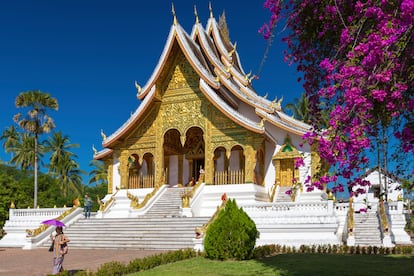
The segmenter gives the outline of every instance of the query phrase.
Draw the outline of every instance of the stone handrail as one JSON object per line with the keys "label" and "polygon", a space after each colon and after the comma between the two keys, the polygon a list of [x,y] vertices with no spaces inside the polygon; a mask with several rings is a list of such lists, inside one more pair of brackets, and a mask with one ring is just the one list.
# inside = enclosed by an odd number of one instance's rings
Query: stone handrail
{"label": "stone handrail", "polygon": [[273,202],[274,200],[274,198],[280,187],[280,185],[273,184],[270,190],[270,193],[268,193],[269,201],[269,202]]}
{"label": "stone handrail", "polygon": [[217,210],[216,211],[211,217],[208,222],[201,227],[196,227],[195,229],[196,239],[200,239],[205,237],[204,236],[208,228],[217,217],[220,211],[225,208],[225,206],[227,202],[227,198],[226,197],[223,201],[222,199],[222,204],[219,206],[217,206]]}
{"label": "stone handrail", "polygon": [[380,218],[382,231],[384,235],[389,235],[389,226],[387,216],[385,210],[384,201],[382,200],[380,200],[379,205],[379,216]]}
{"label": "stone handrail", "polygon": [[351,203],[348,210],[347,223],[348,236],[353,236],[354,234],[354,210],[351,201]]}
{"label": "stone handrail", "polygon": [[320,213],[324,213],[328,212],[328,202],[288,202],[284,203],[264,203],[244,204],[240,205],[247,213],[252,212],[265,212],[269,213],[273,212],[282,213],[298,213],[302,214],[305,212],[310,212],[314,213],[319,211]]}
{"label": "stone handrail", "polygon": [[201,186],[204,181],[204,172],[201,172],[198,180],[196,184],[189,190],[185,190],[181,193],[181,197],[182,203],[181,201],[182,208],[189,208],[190,206],[190,201],[196,193],[196,192],[200,186]]}
{"label": "stone handrail", "polygon": [[[45,231],[50,225],[49,225],[44,224],[39,227],[35,229],[26,229],[26,231],[27,235],[32,237],[35,236],[36,236]],[[79,207],[76,205],[74,206],[68,210],[65,211],[55,218],[55,219],[60,220],[62,220],[76,210]],[[32,214],[35,215],[36,213],[36,212]],[[41,213],[44,214],[44,212]]]}
{"label": "stone handrail", "polygon": [[110,199],[103,203],[99,197],[98,196],[97,194],[97,201],[100,207],[99,206],[99,211],[103,213],[105,212],[112,203],[114,200],[115,195],[117,194],[119,190],[117,190],[110,198]]}
{"label": "stone handrail", "polygon": [[161,184],[157,185],[156,186],[150,193],[149,193],[145,196],[143,201],[140,204],[138,201],[138,197],[131,195],[130,197],[127,192],[127,195],[130,200],[131,198],[131,206],[134,210],[143,208],[148,202],[160,189],[163,185]]}

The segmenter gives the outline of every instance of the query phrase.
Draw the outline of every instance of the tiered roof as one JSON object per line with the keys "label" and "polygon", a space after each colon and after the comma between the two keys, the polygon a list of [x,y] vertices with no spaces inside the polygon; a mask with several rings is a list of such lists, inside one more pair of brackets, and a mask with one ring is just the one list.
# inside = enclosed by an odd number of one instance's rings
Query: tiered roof
{"label": "tiered roof", "polygon": [[[236,43],[231,43],[225,29],[219,26],[210,9],[210,17],[205,28],[200,23],[197,16],[191,34],[187,33],[177,21],[174,12],[174,19],[164,49],[154,70],[147,82],[142,88],[137,85],[138,92],[137,98],[142,101],[138,108],[120,128],[103,141],[102,146],[107,149],[95,154],[95,159],[100,159],[111,152],[110,148],[130,130],[134,127],[155,97],[157,82],[166,66],[175,43],[177,44],[187,60],[199,77],[199,89],[209,101],[226,116],[237,124],[253,132],[263,134],[275,142],[272,135],[266,128],[265,122],[294,134],[302,135],[309,130],[310,126],[287,115],[281,109],[280,102],[270,101],[264,97],[258,95],[252,86],[251,82],[253,78],[250,73],[246,74],[242,67],[236,47]],[[240,107],[247,108],[251,108],[256,116],[247,117],[238,111]]]}

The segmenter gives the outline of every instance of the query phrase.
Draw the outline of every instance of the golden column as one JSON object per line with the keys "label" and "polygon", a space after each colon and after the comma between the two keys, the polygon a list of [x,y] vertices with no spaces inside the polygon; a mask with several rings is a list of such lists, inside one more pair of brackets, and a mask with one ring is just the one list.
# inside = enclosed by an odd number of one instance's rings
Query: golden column
{"label": "golden column", "polygon": [[107,169],[107,178],[108,186],[107,191],[108,189],[108,194],[112,194],[113,192],[113,158],[111,158],[105,161],[105,165]]}
{"label": "golden column", "polygon": [[126,151],[122,151],[119,159],[120,161],[119,168],[121,181],[120,179],[120,188],[122,189],[126,189],[128,185],[129,172],[128,159],[128,152]]}

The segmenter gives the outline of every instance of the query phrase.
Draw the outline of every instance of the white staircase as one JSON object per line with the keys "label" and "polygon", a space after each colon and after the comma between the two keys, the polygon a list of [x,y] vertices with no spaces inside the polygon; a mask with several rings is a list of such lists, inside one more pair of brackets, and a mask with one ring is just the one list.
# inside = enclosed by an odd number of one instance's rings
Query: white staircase
{"label": "white staircase", "polygon": [[[180,217],[181,193],[184,189],[176,188],[168,188],[164,194],[157,201],[145,215],[139,216],[132,218],[100,218],[80,219],[69,227],[65,228],[65,233],[70,239],[70,248],[107,248],[148,250],[175,250],[194,247],[193,240],[195,236],[195,228],[199,227],[208,222],[209,217]],[[50,242],[43,243],[44,248],[49,246]]]}
{"label": "white staircase", "polygon": [[377,214],[376,210],[369,210],[365,213],[354,213],[354,226],[355,246],[378,246],[378,247],[382,246],[382,240],[381,236],[380,223]]}

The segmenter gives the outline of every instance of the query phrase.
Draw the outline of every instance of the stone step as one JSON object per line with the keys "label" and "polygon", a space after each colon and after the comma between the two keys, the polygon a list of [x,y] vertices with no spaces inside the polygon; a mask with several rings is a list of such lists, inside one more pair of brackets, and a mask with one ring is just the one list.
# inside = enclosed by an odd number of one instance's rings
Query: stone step
{"label": "stone step", "polygon": [[[181,194],[184,189],[174,188],[169,188],[164,193],[153,205],[145,215],[134,218],[102,218],[80,219],[75,223],[66,229],[65,232],[71,240],[70,247],[75,248],[114,248],[139,249],[175,250],[194,247],[193,240],[195,236],[195,228],[200,227],[209,221],[210,217],[181,217],[180,213],[181,199]],[[47,243],[42,246],[49,246]]]}

